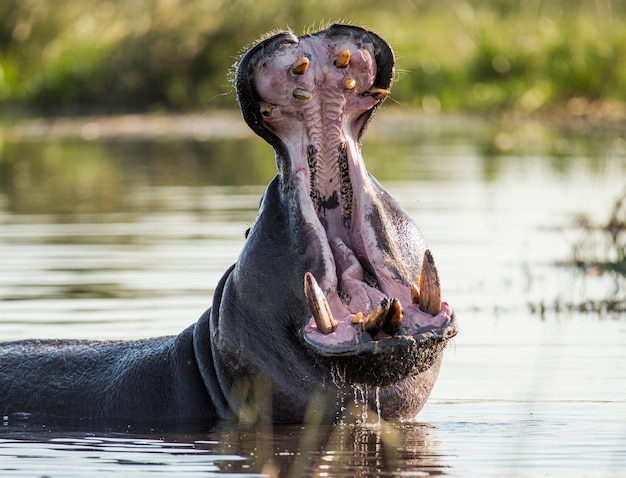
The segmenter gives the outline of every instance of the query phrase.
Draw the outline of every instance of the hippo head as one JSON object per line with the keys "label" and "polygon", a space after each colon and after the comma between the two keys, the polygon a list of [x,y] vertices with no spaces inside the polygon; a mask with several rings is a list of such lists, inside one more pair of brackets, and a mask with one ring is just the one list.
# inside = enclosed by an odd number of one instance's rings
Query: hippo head
{"label": "hippo head", "polygon": [[301,421],[312,395],[327,392],[336,405],[341,394],[353,399],[352,387],[377,387],[378,407],[385,418],[412,417],[421,409],[435,381],[444,346],[457,330],[451,307],[442,301],[437,269],[418,229],[401,207],[366,170],[360,147],[362,135],[373,113],[388,95],[394,75],[394,53],[388,44],[377,34],[356,26],[336,24],[316,33],[298,37],[290,32],[278,32],[255,44],[239,61],[235,79],[238,100],[245,122],[274,148],[279,174],[268,187],[240,258],[216,294],[211,325],[221,389],[231,391],[242,377],[262,377],[272,388],[274,421]]}

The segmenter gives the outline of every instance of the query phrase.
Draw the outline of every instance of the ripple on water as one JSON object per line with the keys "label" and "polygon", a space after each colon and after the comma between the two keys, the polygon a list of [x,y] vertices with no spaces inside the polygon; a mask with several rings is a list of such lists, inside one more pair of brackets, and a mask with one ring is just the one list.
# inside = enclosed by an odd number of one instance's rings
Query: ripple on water
{"label": "ripple on water", "polygon": [[158,473],[174,476],[194,477],[224,471],[233,465],[240,469],[246,459],[239,455],[217,454],[214,449],[216,441],[171,442],[165,439],[150,439],[135,437],[75,436],[61,436],[49,438],[43,432],[15,432],[19,435],[29,435],[21,438],[0,438],[0,471],[2,476],[32,476],[36,474],[53,477],[68,476],[88,476],[92,477],[107,476],[115,472],[127,472],[132,469],[132,477],[153,476]]}

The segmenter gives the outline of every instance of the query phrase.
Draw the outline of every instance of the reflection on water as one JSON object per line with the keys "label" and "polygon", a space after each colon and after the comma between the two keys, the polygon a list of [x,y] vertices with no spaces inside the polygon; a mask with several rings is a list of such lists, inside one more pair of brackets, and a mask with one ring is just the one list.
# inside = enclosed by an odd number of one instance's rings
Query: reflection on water
{"label": "reflection on water", "polygon": [[132,471],[132,477],[152,476],[156,473],[182,477],[205,476],[212,473],[251,476],[377,476],[405,474],[412,476],[426,476],[442,474],[446,468],[435,451],[431,447],[436,444],[436,430],[430,425],[419,423],[377,426],[340,424],[336,426],[310,427],[269,425],[243,429],[228,424],[209,434],[198,435],[159,434],[154,432],[105,434],[50,430],[45,432],[15,430],[9,438],[0,438],[0,471],[22,469],[24,462],[30,463],[28,471],[47,476],[111,476],[111,473]]}
{"label": "reflection on water", "polygon": [[208,186],[215,185],[228,186],[263,183],[274,174],[275,168],[268,151],[257,141],[240,139],[208,142],[186,141],[156,142],[94,142],[78,141],[11,143],[5,144],[0,165],[0,183],[7,210],[17,214],[52,214],[67,215],[66,220],[81,219],[72,216],[83,214],[109,214],[114,213],[135,214],[169,207],[168,200],[156,194],[155,188]]}
{"label": "reflection on water", "polygon": [[[0,188],[7,211],[18,214],[56,214],[71,215],[98,213],[139,213],[168,206],[166,199],[141,196],[158,188],[179,187],[265,185],[276,172],[271,148],[257,137],[230,139],[226,138],[207,141],[188,139],[118,141],[111,139],[101,141],[38,139],[2,142],[0,150]],[[557,134],[534,123],[526,123],[507,132],[481,121],[465,118],[438,120],[391,115],[387,121],[381,121],[367,133],[364,150],[369,170],[381,181],[456,181],[466,179],[467,174],[478,175],[478,182],[492,183],[506,173],[512,159],[525,162],[540,159],[540,166],[555,174],[565,176],[582,167],[591,174],[607,174],[610,161],[620,162],[626,153],[626,140],[617,133],[595,134]],[[623,163],[613,172],[623,174]]]}
{"label": "reflection on water", "polygon": [[[581,301],[615,291],[609,276],[590,277],[554,264],[567,262],[578,239],[571,225],[580,212],[602,223],[626,184],[626,142],[622,133],[558,133],[530,124],[508,129],[460,118],[406,120],[377,118],[364,138],[367,166],[416,220],[435,254],[446,298],[457,310],[461,331],[446,355],[437,386],[417,422],[392,425],[378,422],[322,427],[282,427],[259,424],[257,428],[243,429],[227,425],[208,433],[192,435],[130,429],[101,431],[67,424],[0,423],[0,475],[5,476],[110,476],[114,471],[137,477],[157,473],[186,477],[213,474],[304,476],[573,476],[618,476],[626,467],[626,424],[616,417],[626,417],[626,330],[623,317],[595,316],[547,307],[543,316],[535,312],[538,305]],[[52,140],[4,141],[0,152],[0,336],[4,341],[34,337],[132,338],[179,333],[203,312],[220,277],[237,258],[267,182],[276,173],[271,149],[255,138],[199,141],[179,140],[104,141]]]}

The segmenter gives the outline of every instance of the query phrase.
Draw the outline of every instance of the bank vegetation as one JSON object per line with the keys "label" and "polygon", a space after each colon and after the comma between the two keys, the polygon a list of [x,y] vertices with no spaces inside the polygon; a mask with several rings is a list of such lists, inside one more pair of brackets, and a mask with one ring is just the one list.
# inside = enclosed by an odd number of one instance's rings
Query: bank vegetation
{"label": "bank vegetation", "polygon": [[241,0],[7,0],[0,3],[0,107],[6,112],[27,112],[55,114],[188,110],[235,107],[235,100],[229,73],[243,49],[266,31],[289,28],[299,34],[337,20],[368,26],[387,38],[396,50],[398,70],[391,103],[419,108],[428,112],[512,110],[530,112],[561,108],[574,115],[598,114],[611,117],[623,117],[626,100],[626,9],[624,2],[607,0],[586,1],[580,0],[527,1],[483,0],[461,2],[429,0],[346,1],[310,0],[306,2]]}

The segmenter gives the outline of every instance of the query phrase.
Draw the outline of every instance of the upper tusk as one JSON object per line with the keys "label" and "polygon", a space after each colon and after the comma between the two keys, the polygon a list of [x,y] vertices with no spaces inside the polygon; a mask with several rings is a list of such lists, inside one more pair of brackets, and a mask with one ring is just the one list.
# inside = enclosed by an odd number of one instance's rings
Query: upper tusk
{"label": "upper tusk", "polygon": [[292,69],[292,73],[296,75],[303,75],[307,70],[311,61],[307,57],[302,57],[299,61]]}
{"label": "upper tusk", "polygon": [[350,61],[350,51],[347,49],[345,49],[340,52],[337,55],[334,61],[335,66],[338,68],[346,68],[348,65]]}
{"label": "upper tusk", "polygon": [[295,88],[293,92],[293,97],[297,99],[302,100],[308,101],[312,99],[312,97],[311,93],[301,88]]}
{"label": "upper tusk", "polygon": [[273,110],[277,106],[267,102],[265,102],[261,104],[260,111],[263,116],[269,116]]}
{"label": "upper tusk", "polygon": [[346,80],[344,82],[344,88],[350,90],[355,88],[356,86],[356,80],[353,78],[346,78]]}
{"label": "upper tusk", "polygon": [[365,96],[370,96],[376,99],[381,100],[385,98],[389,95],[390,91],[389,90],[373,86],[367,90],[362,94]]}

